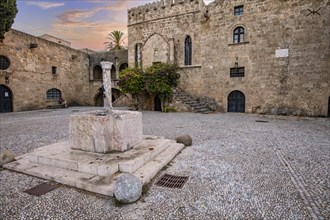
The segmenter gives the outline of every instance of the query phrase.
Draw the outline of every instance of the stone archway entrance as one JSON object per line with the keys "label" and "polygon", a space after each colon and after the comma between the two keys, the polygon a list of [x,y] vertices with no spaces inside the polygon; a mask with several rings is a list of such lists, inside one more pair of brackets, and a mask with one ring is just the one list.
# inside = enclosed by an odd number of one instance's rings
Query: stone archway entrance
{"label": "stone archway entrance", "polygon": [[0,113],[8,112],[12,112],[13,111],[12,102],[12,93],[10,89],[6,86],[2,85],[0,85]]}
{"label": "stone archway entrance", "polygon": [[240,112],[244,113],[245,111],[245,97],[243,93],[239,91],[232,91],[228,96],[228,107],[227,111],[230,112]]}
{"label": "stone archway entrance", "polygon": [[[98,92],[95,96],[94,98],[95,104],[95,106],[99,106],[103,107],[104,105],[104,100],[103,87],[100,87]],[[112,97],[111,101],[113,102],[117,100],[121,95],[121,94],[120,90],[119,90],[115,88],[110,89],[112,90]]]}

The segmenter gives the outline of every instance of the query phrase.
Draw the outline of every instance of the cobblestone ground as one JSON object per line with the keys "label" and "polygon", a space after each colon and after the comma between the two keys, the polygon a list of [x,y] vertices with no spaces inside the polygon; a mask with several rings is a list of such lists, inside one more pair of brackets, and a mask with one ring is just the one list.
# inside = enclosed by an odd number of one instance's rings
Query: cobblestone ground
{"label": "cobblestone ground", "polygon": [[[128,205],[117,204],[112,198],[108,198],[64,186],[39,197],[32,196],[22,191],[47,181],[26,175],[5,170],[0,171],[0,219],[330,219],[330,120],[326,119],[271,116],[264,116],[228,113],[224,114],[210,114],[143,112],[144,134],[158,135],[173,139],[181,134],[190,134],[193,139],[193,146],[185,148],[173,161],[154,178],[139,202]],[[45,110],[28,112],[0,114],[0,150],[9,149],[19,155],[27,153],[38,147],[68,139],[69,115],[74,112],[88,111],[96,108],[81,107],[56,110]],[[157,186],[153,183],[165,173],[190,177],[182,189],[174,189]]]}

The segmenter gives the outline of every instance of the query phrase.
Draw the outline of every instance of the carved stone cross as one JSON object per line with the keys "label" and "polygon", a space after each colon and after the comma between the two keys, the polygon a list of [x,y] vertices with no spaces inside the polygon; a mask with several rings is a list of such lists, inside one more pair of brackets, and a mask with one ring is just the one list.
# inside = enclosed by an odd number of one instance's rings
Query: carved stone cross
{"label": "carved stone cross", "polygon": [[103,73],[103,78],[104,96],[105,94],[104,101],[104,113],[107,114],[107,113],[112,114],[113,107],[112,106],[112,99],[111,84],[111,80],[110,73],[113,63],[108,61],[103,61],[101,62]]}

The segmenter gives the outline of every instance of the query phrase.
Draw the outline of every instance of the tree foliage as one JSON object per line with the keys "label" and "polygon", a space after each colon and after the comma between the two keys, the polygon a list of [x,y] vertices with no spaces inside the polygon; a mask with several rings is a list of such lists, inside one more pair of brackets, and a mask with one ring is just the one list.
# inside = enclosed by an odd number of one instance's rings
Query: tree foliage
{"label": "tree foliage", "polygon": [[0,0],[0,41],[1,43],[4,38],[4,34],[9,31],[9,30],[14,22],[14,18],[15,18],[18,11],[17,9],[16,0]]}
{"label": "tree foliage", "polygon": [[124,33],[120,31],[117,30],[110,33],[107,38],[109,40],[108,42],[104,42],[105,45],[108,50],[120,50],[126,48],[122,45],[123,43],[124,37]]}
{"label": "tree foliage", "polygon": [[157,63],[144,70],[140,68],[128,68],[122,71],[120,75],[119,85],[123,92],[132,94],[136,94],[146,91],[150,94],[158,95],[163,101],[172,95],[172,88],[177,86],[180,75],[178,72],[179,68],[176,64]]}

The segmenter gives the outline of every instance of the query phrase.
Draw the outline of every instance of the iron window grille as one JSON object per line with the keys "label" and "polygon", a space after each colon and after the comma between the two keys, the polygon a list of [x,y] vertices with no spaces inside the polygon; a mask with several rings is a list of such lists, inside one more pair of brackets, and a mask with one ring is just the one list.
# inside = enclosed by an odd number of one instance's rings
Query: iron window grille
{"label": "iron window grille", "polygon": [[235,68],[230,68],[230,77],[244,77],[245,73],[245,68],[243,67],[233,67]]}
{"label": "iron window grille", "polygon": [[192,63],[192,41],[190,36],[187,36],[185,40],[185,45],[184,49],[185,53],[184,61],[184,65],[191,65]]}
{"label": "iron window grille", "polygon": [[2,55],[0,55],[0,68],[1,70],[5,70],[9,68],[10,64],[10,62],[8,58]]}
{"label": "iron window grille", "polygon": [[47,95],[47,99],[54,100],[59,100],[61,97],[61,91],[57,89],[53,88],[53,89],[48,90],[46,94]]}
{"label": "iron window grille", "polygon": [[243,15],[244,10],[244,6],[242,5],[240,6],[238,6],[234,7],[234,14],[235,16],[239,16]]}
{"label": "iron window grille", "polygon": [[238,27],[234,30],[233,41],[235,43],[240,43],[244,42],[244,28],[242,27]]}

